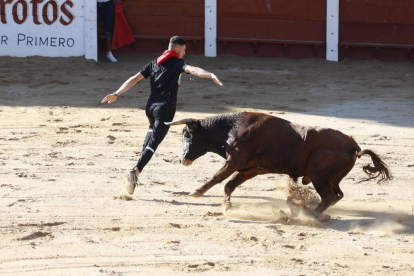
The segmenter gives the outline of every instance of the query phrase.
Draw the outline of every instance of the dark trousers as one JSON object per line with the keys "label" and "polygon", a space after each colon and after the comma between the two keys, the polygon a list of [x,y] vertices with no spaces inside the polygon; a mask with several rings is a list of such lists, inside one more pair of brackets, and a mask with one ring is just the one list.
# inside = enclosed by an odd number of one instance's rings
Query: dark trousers
{"label": "dark trousers", "polygon": [[97,3],[98,28],[99,28],[99,23],[101,19],[102,19],[104,23],[105,33],[108,35],[112,35],[113,31],[114,23],[114,5],[112,1],[113,0],[110,1],[101,3]]}
{"label": "dark trousers", "polygon": [[142,152],[137,164],[137,169],[141,172],[150,160],[159,145],[165,137],[169,129],[169,126],[165,125],[164,122],[169,122],[173,120],[176,110],[176,102],[154,102],[149,100],[146,107],[146,115],[149,121],[150,126],[144,141]]}

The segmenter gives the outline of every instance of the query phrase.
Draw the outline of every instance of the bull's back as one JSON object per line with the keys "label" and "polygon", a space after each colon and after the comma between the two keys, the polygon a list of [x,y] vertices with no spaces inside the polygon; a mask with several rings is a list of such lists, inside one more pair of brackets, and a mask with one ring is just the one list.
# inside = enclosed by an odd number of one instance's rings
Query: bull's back
{"label": "bull's back", "polygon": [[298,166],[297,161],[295,156],[298,148],[301,144],[302,138],[294,129],[289,121],[276,117],[264,114],[256,113],[247,113],[243,119],[243,123],[238,125],[238,130],[235,131],[235,137],[233,146],[238,153],[244,158],[248,159],[249,165],[252,166],[264,167],[277,173],[284,173],[290,170],[295,170]]}
{"label": "bull's back", "polygon": [[301,174],[305,167],[308,159],[312,152],[321,147],[334,151],[340,151],[346,153],[352,153],[354,146],[353,139],[339,131],[328,128],[322,128],[298,125],[283,119],[265,114],[259,113],[243,113],[242,119],[239,123],[233,145],[237,152],[243,153],[243,158],[249,159],[249,165],[264,167],[277,173],[296,173]]}

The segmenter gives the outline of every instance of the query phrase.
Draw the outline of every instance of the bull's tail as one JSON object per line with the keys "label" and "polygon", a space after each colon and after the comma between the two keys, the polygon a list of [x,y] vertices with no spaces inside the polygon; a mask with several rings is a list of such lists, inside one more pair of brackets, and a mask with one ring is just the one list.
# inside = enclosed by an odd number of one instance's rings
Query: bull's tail
{"label": "bull's tail", "polygon": [[363,166],[363,169],[365,173],[369,176],[368,178],[360,181],[358,183],[366,181],[377,178],[377,177],[381,176],[381,179],[376,183],[381,184],[393,179],[392,174],[390,170],[386,164],[381,160],[379,156],[372,151],[370,150],[362,150],[358,151],[357,156],[359,158],[364,155],[370,155],[374,165],[374,168],[369,165]]}

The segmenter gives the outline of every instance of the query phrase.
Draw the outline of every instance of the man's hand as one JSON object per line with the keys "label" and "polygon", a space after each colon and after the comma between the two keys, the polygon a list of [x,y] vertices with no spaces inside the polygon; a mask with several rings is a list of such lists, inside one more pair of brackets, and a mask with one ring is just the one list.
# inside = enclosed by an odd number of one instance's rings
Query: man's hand
{"label": "man's hand", "polygon": [[211,74],[211,77],[216,84],[220,86],[223,86],[223,84],[218,78],[215,74]]}
{"label": "man's hand", "polygon": [[104,102],[108,102],[108,104],[110,104],[116,101],[118,97],[118,94],[117,96],[114,92],[113,94],[109,94],[104,98],[103,99],[101,102],[101,104],[106,103]]}

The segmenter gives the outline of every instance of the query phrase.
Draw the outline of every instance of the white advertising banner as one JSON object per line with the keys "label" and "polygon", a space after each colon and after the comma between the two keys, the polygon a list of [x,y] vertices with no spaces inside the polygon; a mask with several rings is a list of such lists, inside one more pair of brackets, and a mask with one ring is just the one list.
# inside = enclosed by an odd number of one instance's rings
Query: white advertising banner
{"label": "white advertising banner", "polygon": [[96,0],[0,0],[0,56],[26,57],[35,55],[53,57],[85,56],[87,58],[96,59],[97,52],[96,29]]}

